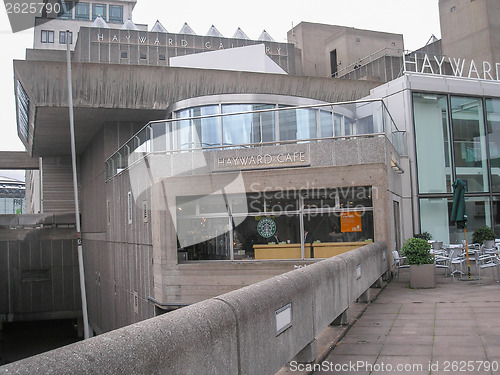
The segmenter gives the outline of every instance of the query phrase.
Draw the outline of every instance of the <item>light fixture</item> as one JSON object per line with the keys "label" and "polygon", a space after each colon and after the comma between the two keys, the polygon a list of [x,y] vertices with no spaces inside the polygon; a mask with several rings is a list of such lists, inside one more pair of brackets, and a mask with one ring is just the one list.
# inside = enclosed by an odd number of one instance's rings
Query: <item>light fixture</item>
{"label": "light fixture", "polygon": [[395,172],[399,174],[403,174],[404,172],[404,171],[397,163],[394,159],[391,159],[391,167]]}

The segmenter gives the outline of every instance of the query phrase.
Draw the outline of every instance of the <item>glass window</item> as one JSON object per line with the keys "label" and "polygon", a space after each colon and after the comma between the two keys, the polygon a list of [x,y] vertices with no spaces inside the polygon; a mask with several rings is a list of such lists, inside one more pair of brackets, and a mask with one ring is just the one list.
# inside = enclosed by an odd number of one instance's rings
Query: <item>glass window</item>
{"label": "glass window", "polygon": [[180,247],[179,252],[185,254],[183,259],[190,260],[231,260],[230,248],[230,244],[229,217],[208,218],[204,217],[183,217],[178,215],[177,226],[177,234]]}
{"label": "glass window", "polygon": [[467,184],[468,192],[484,192],[488,191],[488,179],[485,132],[483,117],[482,103],[481,99],[461,97],[452,97],[451,102],[453,137],[454,156],[456,172],[456,177],[464,180]]}
{"label": "glass window", "polygon": [[334,135],[337,137],[344,135],[345,135],[343,125],[343,121],[344,117],[338,114],[334,114]]}
{"label": "glass window", "polygon": [[[238,113],[240,114],[230,115],[222,117],[223,137],[223,145],[238,145],[256,143],[260,143],[260,113]],[[222,113],[226,114],[231,113],[246,112],[255,110],[251,104],[231,104],[231,105],[222,105]]]}
{"label": "glass window", "polygon": [[79,2],[78,2],[75,7],[75,19],[78,20],[89,20],[90,18],[90,7],[89,3]]}
{"label": "glass window", "polygon": [[234,255],[234,259],[257,259],[261,260],[278,259],[302,259],[300,228],[300,218],[298,214],[289,215],[255,216],[249,216],[245,218],[243,222],[236,226],[233,232]]}
{"label": "glass window", "polygon": [[[217,117],[209,117],[205,118],[176,121],[175,126],[176,131],[175,132],[174,137],[177,143],[177,148],[182,149],[190,149],[194,147],[211,147],[220,145],[221,138],[220,133],[220,119]],[[185,118],[214,115],[218,114],[218,105],[211,106],[195,107],[178,112],[178,118]]]}
{"label": "glass window", "polygon": [[317,122],[316,120],[317,110],[313,109],[292,109],[290,110],[283,110],[279,112],[280,141],[317,138]]}
{"label": "glass window", "polygon": [[489,147],[491,173],[491,183],[493,192],[500,192],[500,99],[487,99],[486,102],[487,124],[487,128]]}
{"label": "glass window", "polygon": [[420,211],[421,233],[427,232],[431,234],[433,240],[440,241],[444,243],[450,243],[450,235],[449,212],[451,212],[451,208],[449,208],[449,204],[450,200],[447,198],[427,198],[423,199],[420,199]]}
{"label": "glass window", "polygon": [[[59,43],[62,44],[66,44],[66,31],[60,31],[59,34]],[[72,36],[72,32],[70,32],[69,35],[69,43],[72,44],[73,40]]]}
{"label": "glass window", "polygon": [[41,33],[41,42],[44,43],[54,43],[54,31],[46,30],[42,30]]}
{"label": "glass window", "polygon": [[414,93],[413,98],[417,160],[419,193],[444,193],[452,191],[452,178],[450,158],[450,144],[448,128],[448,122],[447,97],[442,95],[426,94]]}
{"label": "glass window", "polygon": [[[314,257],[321,258],[330,257],[346,250],[346,245],[327,245],[333,242],[373,241],[374,237],[373,212],[370,187],[354,187],[347,189],[325,189],[321,191],[270,191],[237,194],[178,197],[176,209],[177,234],[179,242],[179,260],[186,260],[300,259]],[[358,205],[340,209],[338,203],[343,195],[345,200],[350,193],[352,201]],[[305,234],[302,228],[306,229],[310,234]]]}
{"label": "glass window", "polygon": [[494,195],[492,204],[493,208],[492,210],[493,216],[493,224],[492,228],[496,234],[496,238],[500,238],[500,197]]}
{"label": "glass window", "polygon": [[116,23],[123,23],[123,6],[119,5],[109,5],[109,22]]}
{"label": "glass window", "polygon": [[333,125],[332,118],[333,120],[332,113],[324,110],[320,110],[320,137],[332,137],[333,135]]}
{"label": "glass window", "polygon": [[345,209],[350,209],[364,207],[372,207],[372,191],[371,187],[349,187],[347,188],[341,188],[337,189],[337,194],[339,197],[339,204],[340,208]]}
{"label": "glass window", "polygon": [[[447,198],[424,198],[420,199],[420,210],[421,232],[427,231],[432,235],[432,239],[438,241],[445,243],[458,244],[464,240],[464,233],[463,229],[457,229],[455,223],[449,222],[453,203],[452,197]],[[491,217],[490,198],[486,197],[466,197],[466,210],[468,219],[467,224],[467,240],[471,244],[473,231],[485,225],[491,226]]]}
{"label": "glass window", "polygon": [[106,4],[92,4],[92,20],[94,20],[99,16],[104,20],[106,21],[107,20],[106,15]]}
{"label": "glass window", "polygon": [[58,18],[63,19],[72,19],[72,5],[73,5],[71,1],[61,1],[61,5],[59,15],[58,13]]}

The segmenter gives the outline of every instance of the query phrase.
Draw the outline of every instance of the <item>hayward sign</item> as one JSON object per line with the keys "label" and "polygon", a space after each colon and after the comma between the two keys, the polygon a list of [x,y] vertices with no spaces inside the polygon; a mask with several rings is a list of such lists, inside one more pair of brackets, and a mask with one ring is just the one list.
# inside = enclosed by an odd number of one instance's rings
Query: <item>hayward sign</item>
{"label": "hayward sign", "polygon": [[412,56],[407,56],[403,55],[405,72],[411,72],[428,73],[436,75],[450,75],[458,77],[500,81],[500,63],[492,63],[485,61],[477,63],[473,60],[469,60],[458,58],[430,56],[424,53],[423,58],[415,54]]}

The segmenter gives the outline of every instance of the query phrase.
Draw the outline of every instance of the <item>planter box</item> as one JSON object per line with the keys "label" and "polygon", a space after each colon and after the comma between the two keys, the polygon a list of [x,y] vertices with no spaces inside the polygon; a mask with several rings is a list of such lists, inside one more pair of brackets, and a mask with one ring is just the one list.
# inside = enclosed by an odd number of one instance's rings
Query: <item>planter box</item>
{"label": "planter box", "polygon": [[422,265],[410,265],[410,288],[435,288],[436,284],[436,275],[435,264],[426,264]]}

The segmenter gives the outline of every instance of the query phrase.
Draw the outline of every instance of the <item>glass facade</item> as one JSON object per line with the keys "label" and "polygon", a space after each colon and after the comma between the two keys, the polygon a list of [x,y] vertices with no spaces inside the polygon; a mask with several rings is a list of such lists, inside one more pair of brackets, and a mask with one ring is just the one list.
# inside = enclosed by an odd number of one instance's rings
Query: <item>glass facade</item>
{"label": "glass facade", "polygon": [[178,236],[179,261],[226,260],[300,259],[326,257],[328,244],[373,241],[374,233],[371,187],[354,187],[338,189],[322,189],[306,191],[290,191],[256,192],[240,194],[177,197],[176,228]]}
{"label": "glass facade", "polygon": [[500,197],[500,99],[443,95],[424,93],[413,93],[413,106],[418,177],[418,186],[420,221],[420,230],[432,233],[433,239],[447,243],[458,243],[464,239],[463,230],[457,230],[454,224],[449,221],[452,207],[453,194],[452,183],[459,178],[467,183],[466,208],[468,217],[467,232],[469,242],[474,230],[487,224],[500,234],[498,208]]}
{"label": "glass facade", "polygon": [[491,179],[491,186],[492,192],[496,193],[500,192],[500,99],[486,99],[486,112],[487,128],[489,152],[489,156]]}
{"label": "glass facade", "polygon": [[[309,142],[338,137],[357,136],[386,135],[400,154],[406,154],[404,133],[397,130],[382,101],[369,101],[352,103],[315,105],[295,107],[267,103],[213,104],[187,107],[172,112],[173,118],[162,122],[152,122],[139,131],[133,138],[142,138],[147,145],[141,146],[140,155],[144,155],[145,148],[151,152],[185,152],[203,149],[224,149],[245,148],[270,144]],[[128,158],[134,151],[129,141],[106,161],[108,180],[135,162],[137,158]]]}

